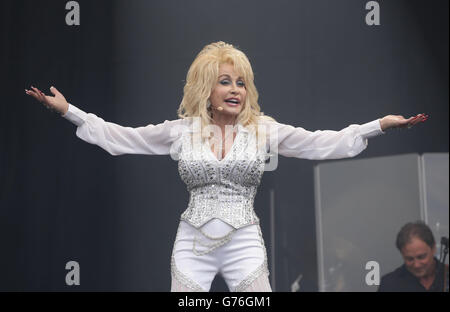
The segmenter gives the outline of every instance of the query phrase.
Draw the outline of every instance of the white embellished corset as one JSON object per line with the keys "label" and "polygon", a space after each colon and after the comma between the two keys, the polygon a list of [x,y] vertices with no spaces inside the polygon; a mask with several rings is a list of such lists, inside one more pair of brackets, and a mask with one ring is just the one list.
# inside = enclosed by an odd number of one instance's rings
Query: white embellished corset
{"label": "white embellished corset", "polygon": [[194,143],[192,139],[192,132],[186,132],[181,137],[181,147],[179,153],[178,169],[182,180],[186,183],[190,196],[187,209],[182,213],[181,218],[198,228],[212,219],[217,218],[227,223],[237,229],[250,224],[258,224],[259,220],[254,211],[254,199],[264,171],[265,159],[266,155],[263,149],[257,149],[255,142],[255,137],[247,130],[240,126],[231,149],[220,162],[213,153],[207,141]]}

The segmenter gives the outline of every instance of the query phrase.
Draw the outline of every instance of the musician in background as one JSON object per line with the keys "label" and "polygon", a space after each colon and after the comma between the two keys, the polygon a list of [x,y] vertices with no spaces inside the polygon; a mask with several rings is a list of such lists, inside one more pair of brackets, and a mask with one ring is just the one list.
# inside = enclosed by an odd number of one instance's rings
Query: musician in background
{"label": "musician in background", "polygon": [[436,246],[434,237],[429,227],[421,221],[416,221],[418,222],[405,224],[397,235],[396,245],[404,260],[404,264],[392,272],[382,277],[378,292],[437,292],[448,291],[448,266],[441,262],[434,256],[436,252]]}

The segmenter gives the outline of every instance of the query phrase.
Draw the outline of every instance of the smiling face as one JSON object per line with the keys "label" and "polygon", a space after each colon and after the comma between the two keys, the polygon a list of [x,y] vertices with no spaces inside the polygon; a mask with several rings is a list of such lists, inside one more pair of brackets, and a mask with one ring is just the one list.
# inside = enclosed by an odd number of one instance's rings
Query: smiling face
{"label": "smiling face", "polygon": [[219,65],[219,74],[217,82],[211,93],[210,100],[212,106],[216,108],[220,106],[224,109],[220,111],[214,108],[214,114],[221,114],[233,116],[237,116],[241,111],[246,99],[246,87],[244,79],[235,72],[233,65],[227,63]]}
{"label": "smiling face", "polygon": [[434,264],[434,259],[435,247],[432,248],[423,241],[417,237],[413,237],[402,249],[401,252],[407,268],[412,274],[418,278],[421,278],[429,276],[433,273],[435,262]]}

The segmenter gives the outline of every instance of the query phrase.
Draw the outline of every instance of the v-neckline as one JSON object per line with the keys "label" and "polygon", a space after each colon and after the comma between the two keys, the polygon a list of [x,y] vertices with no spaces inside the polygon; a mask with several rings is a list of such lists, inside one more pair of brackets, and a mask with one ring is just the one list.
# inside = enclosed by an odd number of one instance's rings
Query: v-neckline
{"label": "v-neckline", "polygon": [[239,129],[236,133],[236,135],[234,138],[233,144],[231,146],[229,150],[222,159],[219,160],[213,152],[211,148],[210,142],[208,138],[207,148],[210,154],[216,162],[221,163],[222,163],[227,159],[228,155],[234,151],[236,142],[238,138],[240,132]]}

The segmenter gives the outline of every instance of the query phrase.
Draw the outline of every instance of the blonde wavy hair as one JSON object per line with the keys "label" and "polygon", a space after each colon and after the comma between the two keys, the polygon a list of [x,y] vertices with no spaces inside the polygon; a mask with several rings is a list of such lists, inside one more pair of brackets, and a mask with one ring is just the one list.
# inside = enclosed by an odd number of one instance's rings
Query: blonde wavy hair
{"label": "blonde wavy hair", "polygon": [[[236,120],[245,127],[253,125],[258,136],[258,130],[257,123],[262,119],[275,121],[275,119],[262,113],[258,101],[258,92],[254,83],[254,74],[250,63],[246,55],[241,51],[233,46],[222,41],[207,44],[198,54],[188,70],[186,81],[184,88],[184,95],[181,103],[177,111],[179,118],[200,117],[202,129],[206,126],[213,124],[212,118],[207,108],[207,103],[214,88],[218,82],[219,68],[220,64],[229,64],[233,66],[235,70],[244,80],[247,93],[245,102]],[[202,137],[210,135],[202,134]]]}

